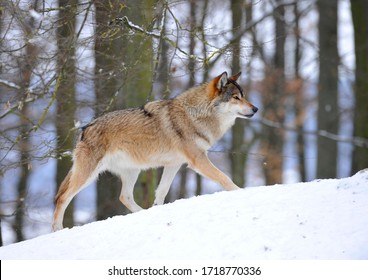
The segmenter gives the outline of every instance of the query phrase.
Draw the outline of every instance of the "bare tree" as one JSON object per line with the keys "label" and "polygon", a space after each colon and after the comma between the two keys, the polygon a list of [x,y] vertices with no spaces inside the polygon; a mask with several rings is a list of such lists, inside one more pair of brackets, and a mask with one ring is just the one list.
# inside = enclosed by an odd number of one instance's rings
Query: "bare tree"
{"label": "bare tree", "polygon": [[[285,91],[285,52],[286,30],[284,21],[285,11],[285,7],[281,1],[275,1],[276,5],[273,16],[275,23],[275,49],[272,61],[270,64],[265,66],[265,81],[262,83],[264,88],[262,93],[264,109],[263,117],[278,123],[283,123],[285,111],[284,109]],[[261,149],[262,153],[266,157],[263,166],[266,182],[268,184],[282,183],[283,159],[283,154],[284,136],[282,130],[264,126],[263,128]]]}
{"label": "bare tree", "polygon": [[[143,35],[139,36],[130,36],[127,30],[126,36],[130,40],[123,40],[124,62],[128,69],[125,73],[126,81],[123,85],[122,89],[123,107],[140,107],[150,98],[153,80],[153,65],[154,57],[152,37]],[[145,29],[149,31],[154,27],[155,18],[154,7],[158,4],[156,0],[143,1],[138,4],[137,1],[131,0],[125,2],[128,8],[126,14],[131,21],[140,26],[144,26]],[[145,209],[152,205],[154,198],[154,191],[158,181],[157,170],[151,170],[146,171],[141,174],[136,185],[135,194],[137,198],[137,202],[142,205]]]}
{"label": "bare tree", "polygon": [[[133,33],[129,27],[116,24],[118,18],[124,16],[129,23],[134,23],[134,27],[143,26],[149,30],[153,28],[154,22],[154,13],[155,1],[138,2],[134,1],[126,1],[123,6],[121,1],[112,1],[108,3],[101,1],[96,1],[96,16],[98,37],[103,40],[96,41],[95,48],[96,63],[95,78],[96,99],[99,106],[106,104],[102,110],[98,108],[97,115],[103,114],[103,112],[125,108],[142,106],[148,99],[152,92],[153,84],[153,55],[152,38],[142,33]],[[97,183],[97,219],[103,219],[126,211],[118,199],[120,193],[121,183],[119,179],[109,174],[102,174]],[[145,208],[149,207],[153,201],[154,187],[157,183],[157,171],[149,170],[141,174],[136,185],[136,201]]]}
{"label": "bare tree", "polygon": [[[364,139],[368,139],[368,78],[368,21],[367,17],[368,9],[368,2],[363,0],[351,0],[351,8],[354,31],[355,53],[355,99],[354,122],[354,136]],[[362,145],[358,146],[356,145],[354,148],[352,166],[352,172],[353,174],[363,169],[368,167],[368,149]]]}
{"label": "bare tree", "polygon": [[[121,51],[122,45],[121,35],[118,29],[109,25],[114,19],[120,15],[121,11],[120,1],[111,1],[108,3],[105,1],[95,1],[96,38],[95,43],[95,77],[94,81],[96,98],[95,111],[96,118],[107,111],[116,109],[116,101],[122,82],[120,80],[124,73],[123,60],[124,53]],[[127,211],[118,198],[119,198],[121,183],[117,177],[109,173],[104,173],[99,176],[97,183],[97,220],[101,220],[119,214],[127,213]]]}
{"label": "bare tree", "polygon": [[[338,0],[328,1],[320,0],[316,2],[320,16],[318,24],[319,40],[319,71],[318,94],[318,129],[332,133],[337,135],[339,123],[338,96],[338,72],[339,58],[337,44]],[[337,168],[336,164],[337,160],[337,142],[323,137],[318,137],[317,168],[317,178],[336,178]]]}
{"label": "bare tree", "polygon": [[[189,9],[189,27],[191,32],[190,34],[189,51],[190,57],[188,62],[189,80],[187,87],[189,88],[195,86],[195,80],[196,60],[194,59],[194,55],[196,44],[196,33],[195,35],[197,23],[196,15],[198,2],[193,0],[190,0],[189,3],[190,8]],[[179,198],[185,198],[187,191],[187,180],[188,170],[186,167],[182,167],[180,171],[180,183]],[[197,177],[197,192],[201,192],[201,181]]]}
{"label": "bare tree", "polygon": [[[230,159],[232,176],[234,183],[240,187],[244,187],[245,181],[244,183],[245,164],[246,156],[243,149],[244,145],[244,120],[237,120],[235,124],[232,128],[232,138]],[[244,0],[237,0],[235,1],[231,1],[232,23],[232,29],[233,37],[236,37],[236,33],[241,29],[244,16]],[[234,75],[236,72],[241,70],[241,50],[240,37],[235,40],[231,46],[232,48],[232,69]]]}
{"label": "bare tree", "polygon": [[[293,8],[294,18],[295,16],[293,32],[295,40],[294,63],[294,81],[292,81],[292,93],[295,97],[295,103],[296,125],[298,130],[301,131],[303,130],[305,110],[304,105],[305,107],[303,80],[301,76],[300,69],[300,63],[302,55],[301,39],[300,28],[300,20],[303,14],[299,10],[299,6],[296,1]],[[297,145],[297,150],[299,165],[298,167],[301,179],[304,183],[306,180],[305,151],[305,147],[304,136],[302,133],[298,133],[296,147]]]}
{"label": "bare tree", "polygon": [[[19,139],[18,143],[20,154],[20,177],[17,186],[17,196],[15,216],[15,221],[13,225],[13,228],[16,234],[16,240],[21,241],[25,239],[23,231],[23,226],[25,214],[25,203],[27,195],[27,188],[31,166],[30,162],[31,154],[31,147],[30,140],[28,136],[31,130],[30,120],[31,116],[28,103],[26,103],[20,108]],[[36,28],[36,23],[34,18],[28,15],[23,14],[18,7],[10,3],[12,10],[18,12],[19,16],[14,18],[21,28],[24,38],[25,45],[23,53],[17,60],[19,68],[19,76],[17,79],[19,83],[18,93],[20,101],[26,99],[35,67],[37,63],[38,51],[38,47],[31,42]],[[29,9],[37,9],[38,1],[35,1]]]}
{"label": "bare tree", "polygon": [[[56,128],[57,140],[56,149],[58,156],[56,175],[56,181],[58,187],[66,176],[71,166],[71,159],[70,155],[74,145],[74,126],[76,107],[75,95],[76,77],[75,58],[76,36],[75,30],[76,26],[77,0],[68,1],[66,0],[59,0],[59,7],[64,7],[58,10],[57,46],[58,46],[57,60],[58,82],[56,95],[57,101],[57,109]],[[65,226],[72,226],[74,222],[73,214],[74,210],[74,205],[70,204],[65,214]]]}

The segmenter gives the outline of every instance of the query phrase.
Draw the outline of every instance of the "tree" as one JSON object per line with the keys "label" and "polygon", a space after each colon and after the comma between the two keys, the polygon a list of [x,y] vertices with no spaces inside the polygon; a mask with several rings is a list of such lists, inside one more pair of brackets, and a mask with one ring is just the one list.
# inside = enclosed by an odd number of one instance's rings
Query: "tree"
{"label": "tree", "polygon": [[[122,109],[128,107],[135,107],[142,106],[148,99],[152,86],[153,73],[152,68],[153,62],[152,38],[143,34],[135,34],[128,28],[115,25],[117,17],[125,16],[139,26],[146,25],[150,28],[153,18],[154,1],[147,1],[138,3],[134,1],[112,1],[108,3],[104,1],[96,1],[96,21],[98,38],[103,39],[95,42],[96,67],[95,72],[95,84],[97,107],[96,116],[108,111]],[[121,184],[120,180],[110,174],[102,174],[97,183],[97,220],[104,219],[127,211],[118,199],[120,194]],[[157,171],[150,170],[141,174],[136,185],[137,202],[147,208],[153,201],[154,187],[157,183]]]}
{"label": "tree", "polygon": [[[305,105],[303,87],[303,80],[300,73],[300,63],[302,55],[301,41],[300,30],[300,21],[302,14],[299,10],[297,1],[296,3],[295,1],[293,9],[295,19],[294,22],[294,36],[295,40],[294,63],[294,79],[292,89],[293,93],[295,97],[295,103],[296,125],[299,132],[303,131]],[[298,133],[297,138],[296,148],[297,148],[299,171],[302,183],[306,181],[305,151],[305,144],[304,137],[303,133]]]}
{"label": "tree", "polygon": [[3,245],[2,231],[1,222],[1,217],[0,220],[0,247],[4,246]]}
{"label": "tree", "polygon": [[[368,139],[368,80],[368,22],[367,16],[368,10],[368,2],[364,0],[351,0],[351,8],[354,31],[355,55],[355,99],[354,122],[354,136],[365,139]],[[353,151],[352,170],[352,174],[353,174],[363,169],[368,167],[368,146],[355,146]]]}
{"label": "tree", "polygon": [[[189,22],[190,34],[189,51],[190,57],[188,62],[189,80],[187,87],[189,88],[195,86],[195,79],[196,61],[194,58],[196,43],[196,31],[197,21],[196,16],[197,8],[197,4],[195,0],[190,0],[189,3],[190,8],[189,9]],[[187,180],[188,170],[185,166],[180,169],[180,183],[179,198],[185,198],[187,191]],[[196,176],[197,184],[197,192],[201,192],[201,179]]]}
{"label": "tree", "polygon": [[[114,28],[107,24],[118,17],[124,7],[119,1],[95,1],[96,13],[96,37],[99,40],[95,40],[95,76],[94,80],[96,100],[95,109],[96,118],[107,111],[116,110],[116,94],[121,86],[119,81],[123,74],[124,68],[120,67],[123,63],[123,54],[121,51],[121,37],[120,33],[116,33]],[[125,214],[127,210],[118,199],[121,187],[121,181],[115,176],[109,173],[104,173],[99,176],[97,183],[97,213],[96,220],[102,220],[120,214]]]}
{"label": "tree", "polygon": [[[18,242],[24,240],[23,227],[23,223],[25,211],[25,200],[27,192],[27,183],[29,179],[30,167],[29,163],[30,153],[30,141],[29,137],[24,137],[19,143],[21,154],[20,163],[21,161],[21,171],[17,189],[18,193],[18,198],[17,202],[14,229],[16,233],[16,238]],[[38,50],[37,46],[31,43],[35,26],[34,18],[28,17],[23,22],[21,18],[17,19],[21,21],[21,23],[26,41],[25,55],[20,64],[20,90],[19,94],[23,95],[27,95],[27,91],[30,85],[33,70],[37,61],[37,54]],[[30,128],[28,119],[30,115],[28,103],[21,108],[20,131],[20,135],[27,135]],[[36,9],[37,5],[37,1],[35,1],[34,6]]]}
{"label": "tree", "polygon": [[[235,124],[232,128],[232,138],[230,158],[231,166],[232,178],[235,184],[236,184],[240,187],[244,187],[245,182],[244,178],[246,157],[244,149],[244,120],[238,119]],[[237,0],[235,1],[231,1],[232,23],[232,29],[233,37],[236,37],[236,33],[240,31],[242,25],[244,5],[244,0]],[[231,46],[232,48],[232,65],[231,67],[234,75],[241,70],[240,64],[241,60],[241,50],[240,37],[235,40]]]}
{"label": "tree", "polygon": [[[275,23],[275,49],[272,61],[270,64],[265,66],[265,79],[263,83],[264,88],[262,93],[264,108],[264,118],[280,124],[284,123],[285,106],[284,108],[285,90],[285,53],[286,29],[284,22],[285,11],[285,7],[282,2],[278,0],[273,15]],[[282,182],[283,156],[284,135],[282,130],[264,126],[262,133],[262,140],[261,149],[262,153],[266,158],[263,166],[266,182],[269,185]]]}
{"label": "tree", "polygon": [[[127,40],[122,40],[122,49],[124,53],[123,63],[128,67],[124,74],[124,78],[125,82],[121,89],[121,103],[122,107],[139,107],[152,98],[151,92],[154,74],[153,71],[153,64],[154,58],[152,37],[137,33],[134,37],[129,34],[130,30],[123,30],[123,38],[127,38]],[[154,23],[154,7],[157,5],[156,0],[143,1],[138,4],[136,0],[130,0],[125,2],[127,6],[125,14],[130,20],[139,26],[144,26],[146,30],[152,30]],[[157,170],[151,169],[141,173],[135,187],[136,202],[146,209],[152,205],[154,198],[154,190],[158,183]]]}
{"label": "tree", "polygon": [[[14,223],[13,228],[16,234],[16,240],[21,241],[25,239],[23,228],[25,213],[25,203],[27,196],[27,188],[29,180],[29,176],[31,167],[30,161],[31,155],[31,146],[29,136],[31,129],[30,122],[31,116],[29,106],[26,102],[20,107],[19,128],[19,141],[17,142],[20,153],[20,157],[19,161],[20,165],[20,174],[16,189],[17,193],[17,197]],[[21,16],[22,13],[18,7],[12,5],[12,9],[20,14],[15,18],[21,29],[23,35],[24,45],[24,49],[20,57],[17,62],[19,67],[19,76],[17,76],[18,88],[17,94],[20,100],[25,100],[29,94],[29,89],[34,69],[37,63],[38,53],[38,46],[32,43],[36,23],[34,18],[29,16]],[[31,8],[33,9],[37,9],[38,1],[33,2]]]}
{"label": "tree", "polygon": [[[338,72],[339,58],[337,44],[338,0],[329,1],[319,0],[317,3],[319,14],[318,30],[319,36],[319,70],[318,93],[318,111],[317,115],[318,123],[318,129],[321,131],[326,131],[334,134],[338,133],[339,118],[338,109]],[[336,164],[337,160],[337,142],[333,140],[323,137],[318,137],[317,168],[317,178],[336,178],[337,168]]]}
{"label": "tree", "polygon": [[[58,157],[56,175],[56,181],[58,187],[67,174],[71,166],[71,162],[70,153],[74,145],[74,124],[76,107],[75,98],[76,71],[75,66],[75,51],[76,37],[75,30],[76,26],[77,0],[67,1],[69,0],[59,0],[59,6],[64,8],[59,9],[57,35],[57,44],[58,48],[57,59],[57,65],[58,79],[59,83],[56,94],[57,104],[56,132],[57,136],[57,150]],[[73,204],[70,204],[65,214],[64,223],[65,226],[74,226],[74,221],[73,215],[74,209]]]}

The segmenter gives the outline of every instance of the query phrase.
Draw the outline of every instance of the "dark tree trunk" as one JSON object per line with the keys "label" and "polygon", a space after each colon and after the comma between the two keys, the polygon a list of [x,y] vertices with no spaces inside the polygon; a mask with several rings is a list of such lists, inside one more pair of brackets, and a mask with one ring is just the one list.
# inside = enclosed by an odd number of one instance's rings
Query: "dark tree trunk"
{"label": "dark tree trunk", "polygon": [[[95,2],[96,10],[96,37],[100,39],[95,41],[95,81],[96,109],[95,113],[96,117],[100,116],[107,111],[117,109],[115,103],[110,104],[119,88],[118,80],[122,75],[122,70],[117,66],[122,64],[121,40],[117,37],[111,35],[112,27],[106,24],[112,22],[116,17],[120,16],[119,11],[119,1],[115,0],[108,3],[104,1],[100,0]],[[97,183],[97,194],[96,198],[97,208],[97,220],[103,220],[119,214],[124,214],[129,212],[119,200],[121,185],[120,178],[108,172],[100,174]]]}
{"label": "dark tree trunk", "polygon": [[303,80],[300,74],[300,69],[299,69],[302,52],[300,42],[300,28],[299,24],[301,15],[298,9],[298,4],[297,1],[294,5],[294,12],[295,22],[294,31],[295,41],[294,64],[294,83],[293,87],[294,91],[292,93],[295,97],[295,103],[296,125],[298,133],[297,138],[297,153],[299,162],[298,167],[302,183],[307,180],[306,176],[305,153],[305,147],[303,130],[304,126],[304,118],[305,106],[303,86]]}
{"label": "dark tree trunk", "polygon": [[[319,36],[320,60],[318,90],[318,129],[321,131],[327,131],[334,134],[338,133],[339,118],[338,115],[338,69],[339,59],[337,47],[337,24],[338,0],[329,1],[319,0],[317,3],[319,14],[320,15],[318,25]],[[327,138],[319,136],[317,144],[318,148],[317,161],[317,178],[336,178],[337,168],[337,142]]]}
{"label": "dark tree trunk", "polygon": [[[230,158],[232,178],[235,184],[240,187],[244,187],[245,181],[244,177],[245,169],[246,157],[244,149],[244,126],[245,128],[244,120],[240,119],[237,119],[235,124],[232,128],[232,138]],[[240,30],[242,25],[242,21],[244,12],[244,0],[237,0],[235,1],[231,1],[232,23],[232,29],[234,38]],[[241,55],[240,36],[232,45],[232,72],[234,72],[230,74],[235,74],[241,70],[240,61],[241,60],[240,55]]]}
{"label": "dark tree trunk", "polygon": [[[66,0],[59,0],[59,7],[66,7],[59,10],[59,16],[57,32],[57,44],[58,48],[57,61],[58,74],[60,78],[60,84],[57,90],[57,113],[56,122],[57,142],[56,146],[58,157],[56,175],[56,181],[58,187],[64,179],[72,165],[71,159],[68,155],[74,147],[74,124],[76,108],[75,99],[76,69],[75,71],[75,33],[77,6],[77,0],[68,1]],[[74,209],[74,205],[72,202],[67,209],[64,216],[64,227],[71,227],[75,224],[73,215]]]}
{"label": "dark tree trunk", "polygon": [[[264,117],[268,120],[282,124],[284,120],[285,107],[284,103],[285,97],[285,49],[286,33],[284,20],[285,8],[281,0],[275,1],[278,5],[274,11],[275,29],[275,51],[273,59],[273,64],[266,68],[266,78],[264,84],[263,94],[264,110]],[[282,183],[283,163],[283,155],[284,135],[282,130],[276,128],[263,126],[262,141],[261,145],[262,153],[265,157],[263,168],[267,185]]]}
{"label": "dark tree trunk", "polygon": [[[364,0],[351,0],[351,7],[354,30],[355,52],[355,100],[354,123],[354,136],[368,139],[368,16],[367,18],[368,10],[368,1]],[[368,167],[368,147],[359,147],[355,146],[354,148],[352,166],[352,175],[363,169]]]}
{"label": "dark tree trunk", "polygon": [[[21,110],[20,130],[19,132],[22,138],[19,142],[20,158],[20,179],[17,186],[17,200],[15,216],[15,222],[13,226],[16,236],[16,241],[19,242],[24,240],[25,238],[23,230],[24,225],[25,205],[27,194],[27,186],[29,178],[31,165],[30,160],[31,156],[29,135],[31,127],[29,122],[30,114],[28,104],[25,103]],[[20,67],[20,81],[21,89],[19,94],[23,95],[21,99],[26,99],[27,92],[30,85],[32,74],[37,62],[38,47],[36,45],[32,44],[30,39],[32,39],[35,25],[33,18],[29,18],[23,25],[23,29],[24,35],[27,41],[25,48],[25,53],[24,58],[21,62]],[[33,8],[37,10],[37,0],[33,4]]]}

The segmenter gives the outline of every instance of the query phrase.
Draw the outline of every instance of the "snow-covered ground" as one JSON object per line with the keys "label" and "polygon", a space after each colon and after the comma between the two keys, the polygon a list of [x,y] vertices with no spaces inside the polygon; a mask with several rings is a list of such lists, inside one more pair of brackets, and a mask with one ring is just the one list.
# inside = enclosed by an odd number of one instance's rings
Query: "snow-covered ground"
{"label": "snow-covered ground", "polygon": [[177,201],[173,203],[155,207],[133,214],[119,216],[106,220],[64,230],[0,248],[0,259],[132,259],[136,260],[149,259],[245,259],[260,260],[301,259],[305,260],[316,259],[368,259],[368,168],[349,178],[312,181],[314,182],[259,187],[230,192],[222,192]]}

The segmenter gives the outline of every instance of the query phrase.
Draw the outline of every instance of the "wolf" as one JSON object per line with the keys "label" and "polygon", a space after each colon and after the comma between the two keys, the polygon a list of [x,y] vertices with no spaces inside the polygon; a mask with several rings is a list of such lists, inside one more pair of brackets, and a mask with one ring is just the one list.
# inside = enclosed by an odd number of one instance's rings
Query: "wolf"
{"label": "wolf", "polygon": [[154,205],[162,205],[176,173],[183,164],[187,163],[189,167],[198,173],[220,184],[224,189],[229,191],[239,189],[237,185],[226,175],[213,165],[207,157],[207,151],[234,123],[236,118],[251,118],[259,109],[245,99],[245,93],[237,81],[241,73],[229,77],[226,71],[209,82],[192,88],[169,100],[152,101],[139,108],[126,109],[108,113],[97,118],[87,125],[83,127],[73,153],[73,164],[69,172],[61,184],[55,199],[55,209],[52,226],[54,231],[62,229],[64,212],[74,196],[96,179],[101,172],[108,171],[120,177],[122,182],[122,187],[119,199],[130,211],[136,212],[142,209],[134,200],[133,189],[140,171],[151,168],[164,167],[162,176],[155,192]]}

